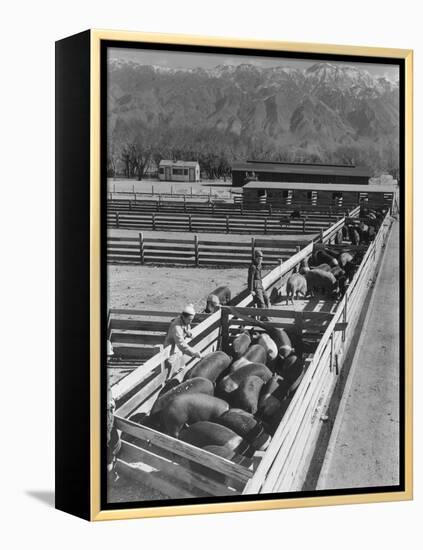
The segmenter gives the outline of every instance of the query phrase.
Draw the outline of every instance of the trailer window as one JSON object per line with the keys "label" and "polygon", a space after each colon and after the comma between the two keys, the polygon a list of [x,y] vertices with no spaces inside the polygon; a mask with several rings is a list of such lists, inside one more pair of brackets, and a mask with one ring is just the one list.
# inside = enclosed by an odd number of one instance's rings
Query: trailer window
{"label": "trailer window", "polygon": [[172,173],[173,171],[173,175],[183,175],[183,169],[177,168],[173,168]]}
{"label": "trailer window", "polygon": [[164,174],[164,169],[165,168],[161,167],[160,166],[159,171],[160,174]]}

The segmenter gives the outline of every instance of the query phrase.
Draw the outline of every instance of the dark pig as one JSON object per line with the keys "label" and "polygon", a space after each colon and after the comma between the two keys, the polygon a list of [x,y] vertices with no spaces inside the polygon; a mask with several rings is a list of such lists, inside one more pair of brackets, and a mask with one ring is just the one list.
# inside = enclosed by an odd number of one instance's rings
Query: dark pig
{"label": "dark pig", "polygon": [[220,286],[211,293],[209,295],[207,298],[205,312],[208,313],[213,313],[221,305],[225,305],[229,303],[231,299],[231,293],[229,287],[225,286]]}
{"label": "dark pig", "polygon": [[251,414],[242,409],[232,408],[226,412],[214,421],[231,429],[249,443],[254,450],[264,450],[267,446],[270,440],[270,436],[265,431],[261,423]]}
{"label": "dark pig", "polygon": [[217,351],[206,355],[191,369],[187,373],[184,380],[200,377],[209,379],[213,384],[222,373],[231,363],[231,358],[225,353],[221,351]]}
{"label": "dark pig", "polygon": [[[329,272],[333,269],[329,264],[325,263],[319,265],[311,268],[314,269],[318,269],[324,271]],[[336,265],[335,268],[337,267]]]}
{"label": "dark pig", "polygon": [[290,339],[286,331],[280,328],[273,327],[270,323],[265,321],[261,321],[249,316],[241,314],[234,309],[233,308],[233,312],[237,317],[247,321],[255,326],[261,327],[271,338],[275,343],[278,348],[278,352],[280,356],[285,357],[289,355],[293,350]]}
{"label": "dark pig", "polygon": [[293,354],[277,366],[277,371],[280,376],[279,387],[274,392],[273,396],[280,400],[283,400],[297,388],[301,380],[304,373],[304,363],[302,359]]}
{"label": "dark pig", "polygon": [[256,376],[260,378],[266,383],[272,376],[272,373],[266,365],[259,363],[250,363],[223,377],[218,386],[218,394],[225,397],[236,391],[242,382],[242,381],[251,376]]}
{"label": "dark pig", "polygon": [[179,439],[193,445],[202,448],[212,446],[222,446],[231,451],[235,451],[243,442],[243,438],[227,427],[210,421],[200,421],[187,428],[184,428],[180,433]]}
{"label": "dark pig", "polygon": [[150,415],[152,415],[158,412],[171,401],[174,397],[183,393],[202,393],[210,395],[213,395],[214,391],[214,384],[208,379],[199,377],[197,378],[192,378],[179,384],[158,398],[153,405]]}
{"label": "dark pig", "polygon": [[266,349],[262,345],[257,343],[250,346],[250,347],[244,355],[244,356],[239,359],[231,364],[229,370],[231,373],[246,365],[253,363],[266,363],[267,353]]}
{"label": "dark pig", "polygon": [[350,227],[349,230],[349,236],[350,240],[353,245],[359,245],[360,243],[360,237],[358,231],[354,227]]}
{"label": "dark pig", "polygon": [[238,388],[231,396],[231,404],[236,407],[240,408],[254,415],[257,411],[260,392],[265,382],[262,378],[253,375],[243,379]]}
{"label": "dark pig", "polygon": [[331,296],[338,292],[338,284],[335,277],[332,273],[323,271],[316,269],[314,269],[307,272],[306,275],[308,291],[311,295],[318,294],[327,296]]}
{"label": "dark pig", "polygon": [[351,253],[347,252],[342,252],[338,257],[338,262],[341,267],[345,267],[347,263],[351,263],[353,261],[354,257]]}
{"label": "dark pig", "polygon": [[320,264],[325,263],[332,267],[338,265],[338,261],[331,254],[325,250],[320,249],[319,248],[314,255],[315,262],[317,265]]}
{"label": "dark pig", "polygon": [[229,409],[228,402],[213,396],[202,394],[185,393],[177,396],[166,405],[160,412],[160,419],[162,428],[164,432],[173,437],[177,438],[184,425],[190,425],[196,422],[206,420],[212,420],[216,417],[220,416]]}
{"label": "dark pig", "polygon": [[335,277],[338,281],[340,279],[338,278],[345,276],[345,271],[339,266],[334,266],[330,271]]}

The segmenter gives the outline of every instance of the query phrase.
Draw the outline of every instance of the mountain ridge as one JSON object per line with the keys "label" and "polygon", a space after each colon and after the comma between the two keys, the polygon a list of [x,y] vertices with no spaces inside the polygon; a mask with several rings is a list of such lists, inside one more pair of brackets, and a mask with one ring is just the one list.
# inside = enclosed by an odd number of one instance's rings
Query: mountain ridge
{"label": "mountain ridge", "polygon": [[199,156],[199,151],[226,157],[229,163],[249,157],[264,156],[270,160],[312,160],[325,162],[354,162],[371,168],[375,175],[384,171],[397,176],[398,168],[399,120],[399,83],[380,76],[374,76],[360,67],[322,62],[318,62],[306,68],[260,67],[251,64],[231,65],[219,65],[210,69],[200,68],[172,68],[138,64],[132,61],[119,62],[111,61],[108,67],[108,115],[109,149],[117,154],[126,142],[136,139],[146,142],[151,141],[158,155],[174,155],[172,151]]}

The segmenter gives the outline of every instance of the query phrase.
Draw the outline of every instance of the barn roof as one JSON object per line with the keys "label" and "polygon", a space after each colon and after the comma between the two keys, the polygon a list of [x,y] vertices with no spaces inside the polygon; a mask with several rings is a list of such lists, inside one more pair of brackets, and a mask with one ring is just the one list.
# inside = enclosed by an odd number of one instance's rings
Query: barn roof
{"label": "barn roof", "polygon": [[187,167],[194,167],[198,165],[198,161],[185,161],[179,160],[175,161],[169,160],[161,160],[159,164],[159,166],[166,166]]}
{"label": "barn roof", "polygon": [[383,192],[385,193],[394,192],[398,189],[398,185],[394,184],[370,184],[366,185],[354,184],[342,184],[320,183],[288,182],[279,182],[253,181],[244,185],[243,189],[259,189],[294,190],[319,191],[330,191],[361,192],[365,193],[378,192]]}
{"label": "barn roof", "polygon": [[245,162],[237,162],[233,164],[232,171],[261,171],[273,173],[290,174],[305,174],[336,175],[358,177],[366,177],[370,178],[372,174],[368,168],[349,165],[338,165],[316,164],[304,164],[269,162],[264,162],[249,161]]}

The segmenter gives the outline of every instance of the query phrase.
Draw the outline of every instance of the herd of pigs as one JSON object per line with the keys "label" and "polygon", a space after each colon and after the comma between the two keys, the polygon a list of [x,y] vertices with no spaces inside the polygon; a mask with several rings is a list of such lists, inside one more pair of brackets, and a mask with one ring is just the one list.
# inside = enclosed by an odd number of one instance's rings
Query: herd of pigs
{"label": "herd of pigs", "polygon": [[[303,260],[298,272],[291,275],[288,279],[286,286],[286,299],[287,303],[295,297],[308,297],[321,296],[329,298],[335,298],[343,296],[361,261],[363,254],[357,250],[353,251],[347,248],[339,252],[329,247],[325,248],[318,248],[311,257]],[[335,236],[335,243],[340,245],[349,240],[353,246],[369,244],[374,238],[383,219],[386,214],[386,210],[376,211],[362,208],[360,219],[350,219]],[[275,290],[273,292],[272,301],[276,301]]]}
{"label": "herd of pigs", "polygon": [[[274,327],[268,320],[245,317],[246,328],[228,343],[227,349],[210,353],[205,356],[186,373],[182,382],[175,377],[167,381],[148,414],[138,412],[130,417],[132,421],[157,430],[227,459],[241,461],[243,457],[252,457],[255,451],[266,449],[288,406],[292,396],[301,381],[305,368],[305,355],[315,349],[295,325],[286,329]],[[286,300],[299,296],[314,296],[322,294],[332,298],[343,293],[361,261],[363,252],[357,249],[335,253],[328,247],[322,247],[300,265],[298,272],[291,275],[286,284]],[[384,212],[362,211],[360,220],[350,220],[337,237],[336,244],[343,244],[347,239],[354,244],[370,242],[375,236],[384,216]],[[273,299],[281,299],[281,288]],[[244,317],[234,312],[240,319]]]}
{"label": "herd of pigs", "polygon": [[301,335],[295,327],[290,331],[274,327],[267,322],[251,319],[250,323],[257,326],[249,330],[244,330],[232,340],[226,351],[216,351],[208,354],[186,373],[182,382],[174,378],[167,382],[153,405],[149,415],[139,413],[132,416],[130,420],[155,429],[186,442],[233,461],[236,456],[252,456],[256,450],[262,450],[266,448],[289,403],[289,399],[298,384],[303,372]]}

